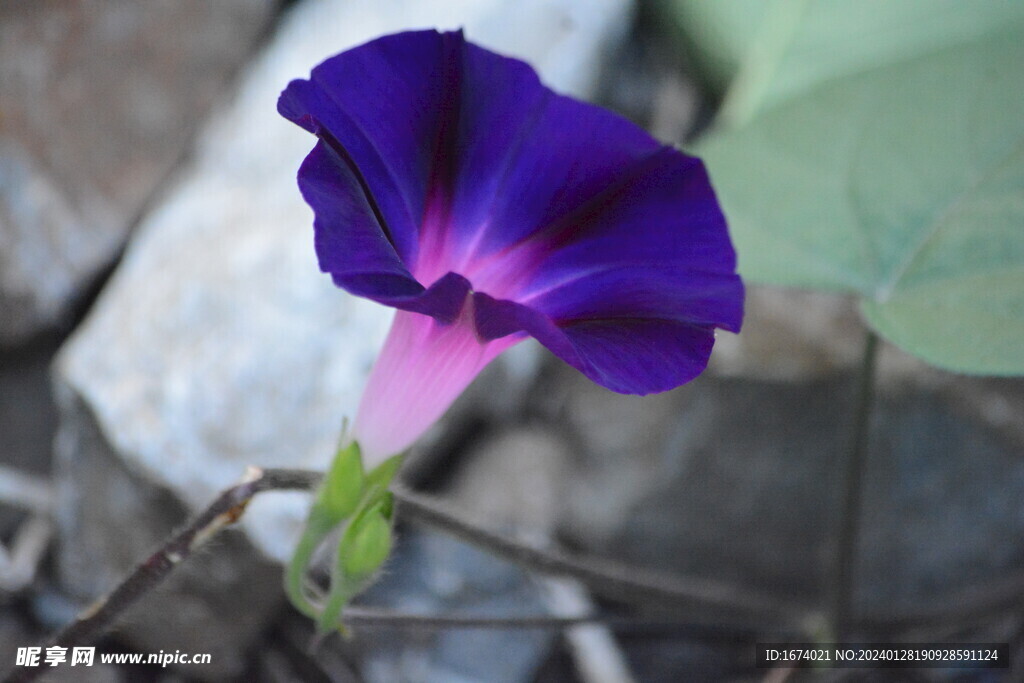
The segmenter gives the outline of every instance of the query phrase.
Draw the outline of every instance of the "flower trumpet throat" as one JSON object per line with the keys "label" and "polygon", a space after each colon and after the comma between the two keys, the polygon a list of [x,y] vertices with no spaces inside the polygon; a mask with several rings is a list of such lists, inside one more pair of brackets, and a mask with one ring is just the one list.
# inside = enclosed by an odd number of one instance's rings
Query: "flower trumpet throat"
{"label": "flower trumpet throat", "polygon": [[352,435],[371,464],[389,455],[403,452],[437,420],[485,366],[502,352],[522,339],[523,335],[512,335],[494,340],[480,339],[472,320],[473,300],[468,295],[459,317],[448,324],[428,316],[406,311],[397,311],[384,345],[371,373],[353,424]]}

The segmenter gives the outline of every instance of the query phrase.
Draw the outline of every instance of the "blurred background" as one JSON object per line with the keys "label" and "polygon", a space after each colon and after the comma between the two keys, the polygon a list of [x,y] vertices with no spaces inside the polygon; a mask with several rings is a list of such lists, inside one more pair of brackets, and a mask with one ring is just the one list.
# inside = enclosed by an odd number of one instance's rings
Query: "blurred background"
{"label": "blurred background", "polygon": [[[626,603],[573,581],[538,577],[439,534],[405,524],[385,576],[360,602],[412,613],[499,616],[604,612],[673,622],[663,627],[556,631],[369,629],[310,648],[313,626],[286,606],[280,568],[295,542],[308,497],[270,493],[255,500],[239,527],[222,534],[100,643],[101,652],[210,652],[213,664],[200,666],[56,668],[48,681],[453,681],[542,682],[828,680],[998,681],[1024,678],[1024,382],[1024,218],[1021,174],[1023,6],[1014,3],[683,0],[4,0],[0,8],[0,667],[14,665],[14,652],[63,625],[251,465],[324,468],[332,453],[343,416],[352,414],[391,312],[336,290],[315,266],[310,223],[293,177],[311,142],[274,110],[279,91],[325,57],[383,34],[410,28],[464,26],[469,40],[530,61],[553,88],[609,107],[668,141],[705,155],[729,217],[749,292],[743,333],[720,335],[709,371],[683,389],[645,398],[619,396],[594,385],[535,345],[521,345],[486,371],[415,452],[402,476],[408,485],[441,496],[475,522],[522,540],[725,587],[731,607]],[[881,334],[868,432],[859,541],[851,563],[853,620],[861,640],[1010,641],[1014,669],[990,672],[942,670],[770,672],[754,668],[753,643],[794,634],[788,621],[745,607],[745,595],[763,594],[806,618],[796,636],[820,636],[836,589],[834,562],[866,335]]]}

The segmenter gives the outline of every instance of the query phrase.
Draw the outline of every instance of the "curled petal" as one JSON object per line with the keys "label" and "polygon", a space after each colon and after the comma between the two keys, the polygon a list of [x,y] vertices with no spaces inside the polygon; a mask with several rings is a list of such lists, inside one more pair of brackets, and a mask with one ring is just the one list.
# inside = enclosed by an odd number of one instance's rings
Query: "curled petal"
{"label": "curled petal", "polygon": [[714,329],[671,320],[643,318],[592,319],[567,322],[557,325],[545,315],[527,306],[506,300],[496,300],[484,294],[475,293],[476,326],[485,337],[503,338],[524,331],[535,338],[557,356],[595,382],[616,392],[642,395],[665,391],[691,380],[702,372],[706,366],[714,341]]}
{"label": "curled petal", "polygon": [[431,314],[445,322],[453,321],[461,309],[470,285],[466,279],[451,272],[427,288],[412,277],[384,233],[353,171],[325,141],[321,140],[307,157],[299,170],[300,188],[304,197],[314,210],[315,246],[320,268],[330,274],[337,285],[351,292],[397,308]]}
{"label": "curled petal", "polygon": [[440,34],[431,30],[384,37],[333,57],[313,69],[309,80],[292,80],[278,101],[279,113],[317,135],[334,139],[352,161],[378,209],[389,239],[404,263],[414,263],[418,247],[417,240],[441,125],[455,101],[443,71],[465,44],[460,34]]}

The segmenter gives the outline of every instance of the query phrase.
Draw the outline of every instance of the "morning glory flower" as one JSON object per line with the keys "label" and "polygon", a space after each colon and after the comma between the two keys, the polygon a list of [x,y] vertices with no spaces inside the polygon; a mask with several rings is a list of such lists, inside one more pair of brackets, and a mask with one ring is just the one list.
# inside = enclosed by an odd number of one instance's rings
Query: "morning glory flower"
{"label": "morning glory flower", "polygon": [[297,174],[300,190],[314,212],[315,247],[321,269],[342,289],[398,309],[352,426],[367,461],[376,462],[408,448],[445,410],[479,372],[502,351],[530,336],[595,382],[618,393],[645,394],[671,389],[696,377],[707,365],[716,329],[740,330],[744,294],[726,224],[702,162],[658,141],[619,115],[550,91],[526,63],[498,55],[465,41],[461,32],[418,31],[383,37],[329,59],[313,69],[309,79],[292,81],[280,96],[278,111],[319,138]]}

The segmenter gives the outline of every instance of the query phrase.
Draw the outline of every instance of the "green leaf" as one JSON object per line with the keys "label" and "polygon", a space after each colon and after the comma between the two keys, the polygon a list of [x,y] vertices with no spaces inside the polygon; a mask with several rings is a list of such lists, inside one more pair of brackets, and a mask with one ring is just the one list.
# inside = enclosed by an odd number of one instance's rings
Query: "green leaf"
{"label": "green leaf", "polygon": [[991,374],[1024,374],[1024,75],[1024,30],[1012,25],[1002,34],[836,81],[760,114],[747,127],[715,134],[700,147],[724,207],[738,251],[741,274],[753,281],[859,293],[867,320],[883,337],[931,362],[954,370]]}
{"label": "green leaf", "polygon": [[692,46],[709,79],[728,92],[724,115],[729,121],[743,123],[758,112],[791,99],[832,80],[907,61],[953,46],[978,41],[993,33],[1024,25],[1024,3],[1008,0],[661,0],[662,7]]}
{"label": "green leaf", "polygon": [[883,305],[870,301],[863,301],[862,309],[869,323],[882,335],[896,344],[913,352],[928,362],[961,372],[1000,375],[1024,375],[1024,268],[1014,272],[971,275],[919,290],[909,289],[901,292]]}

